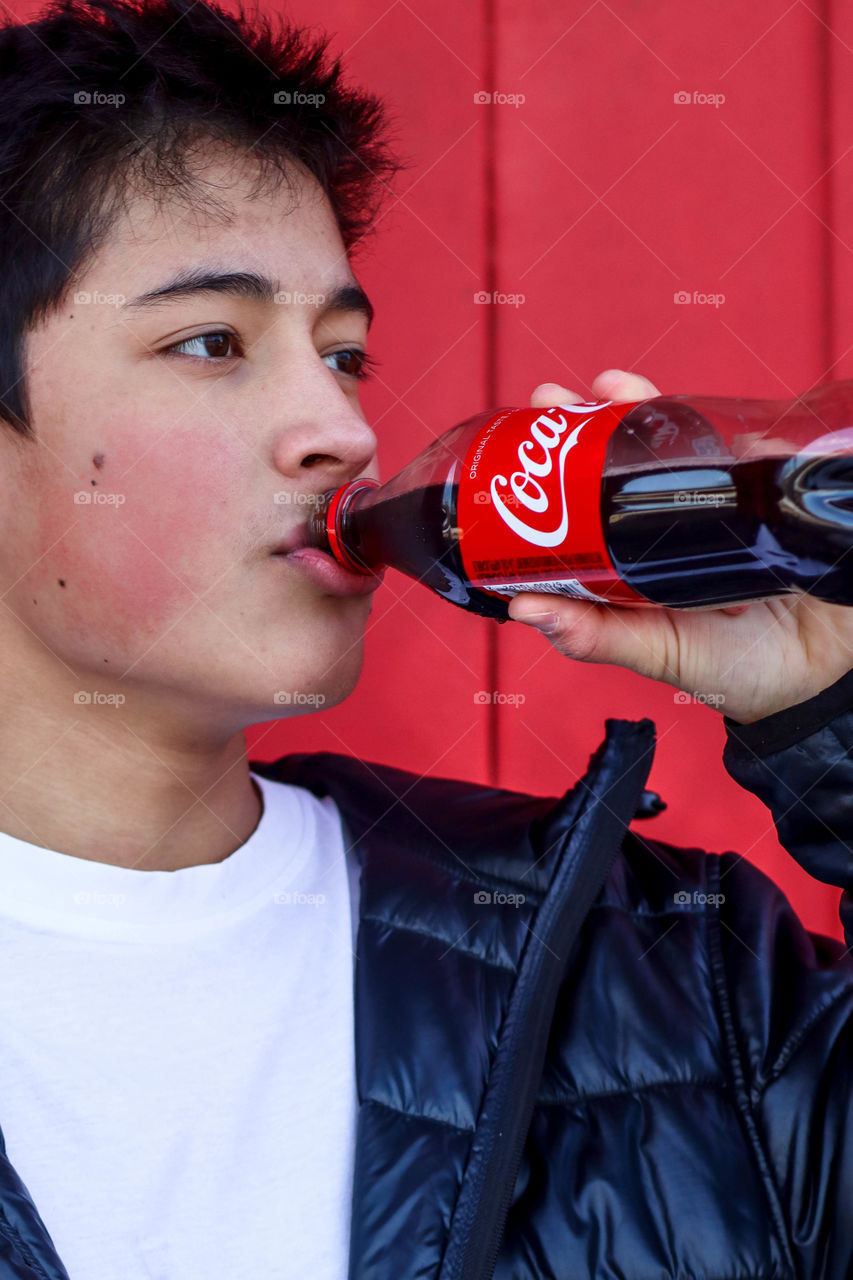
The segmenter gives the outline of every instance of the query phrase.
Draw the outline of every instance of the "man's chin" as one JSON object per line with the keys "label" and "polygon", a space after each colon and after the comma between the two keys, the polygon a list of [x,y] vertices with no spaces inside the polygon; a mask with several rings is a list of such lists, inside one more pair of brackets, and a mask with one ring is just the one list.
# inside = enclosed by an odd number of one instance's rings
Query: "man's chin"
{"label": "man's chin", "polygon": [[357,687],[363,668],[363,647],[360,643],[354,647],[327,672],[319,679],[304,679],[300,682],[285,679],[273,694],[271,712],[271,718],[284,718],[326,711],[337,706],[347,699]]}
{"label": "man's chin", "polygon": [[[355,688],[357,681],[353,681],[349,687],[336,687],[331,691],[326,690],[313,692],[293,691],[289,699],[276,700],[271,718],[288,718],[326,711],[339,705],[348,698]],[[291,691],[281,691],[286,693]]]}

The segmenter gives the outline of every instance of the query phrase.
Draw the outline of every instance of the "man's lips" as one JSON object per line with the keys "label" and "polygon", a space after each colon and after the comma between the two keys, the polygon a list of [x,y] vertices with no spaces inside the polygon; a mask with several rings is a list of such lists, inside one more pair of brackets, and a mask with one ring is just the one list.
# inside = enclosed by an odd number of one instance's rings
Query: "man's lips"
{"label": "man's lips", "polygon": [[334,556],[309,544],[308,531],[308,521],[304,520],[290,530],[280,542],[272,548],[271,555],[294,568],[329,594],[340,596],[358,596],[371,594],[381,583],[385,572],[384,567],[377,572],[363,573],[351,571],[338,562]]}
{"label": "man's lips", "polygon": [[278,553],[275,557],[297,570],[328,594],[339,596],[360,596],[369,595],[378,588],[384,576],[384,569],[367,574],[352,572],[340,564],[328,553],[312,547],[296,548],[287,554]]}
{"label": "man's lips", "polygon": [[291,531],[271,552],[272,557],[278,559],[295,569],[329,594],[340,596],[359,596],[371,594],[381,583],[384,573],[384,568],[377,573],[364,574],[351,571],[340,564],[332,555],[315,547],[308,546],[307,527],[302,523]]}

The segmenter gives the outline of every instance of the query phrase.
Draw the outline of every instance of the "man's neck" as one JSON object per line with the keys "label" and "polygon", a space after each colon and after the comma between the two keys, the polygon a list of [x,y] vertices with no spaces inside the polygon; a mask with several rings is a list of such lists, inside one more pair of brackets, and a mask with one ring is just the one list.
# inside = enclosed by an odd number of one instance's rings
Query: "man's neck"
{"label": "man's neck", "polygon": [[250,776],[243,733],[201,740],[136,726],[118,708],[85,708],[65,721],[19,700],[3,710],[0,728],[0,830],[27,842],[77,857],[140,870],[169,870],[222,861],[248,840],[260,820],[262,799]]}

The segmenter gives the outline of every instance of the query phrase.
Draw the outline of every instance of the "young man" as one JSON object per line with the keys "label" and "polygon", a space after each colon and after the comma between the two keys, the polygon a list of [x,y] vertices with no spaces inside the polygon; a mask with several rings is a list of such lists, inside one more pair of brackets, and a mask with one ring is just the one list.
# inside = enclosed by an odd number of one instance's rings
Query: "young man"
{"label": "young man", "polygon": [[[0,1280],[159,1280],[456,1278],[849,1277],[853,1272],[853,962],[840,944],[806,934],[780,892],[744,860],[666,846],[629,831],[651,763],[653,725],[612,720],[584,781],[558,801],[413,775],[328,754],[248,767],[244,727],[345,698],[357,682],[372,588],[298,546],[306,499],[376,468],[376,441],[357,400],[371,310],[347,259],[393,167],[379,102],[348,88],[303,31],[277,35],[194,0],[64,0],[36,24],[0,31],[2,509],[0,807]],[[553,643],[574,658],[621,663],[684,688],[726,693],[729,772],[768,802],[787,848],[816,877],[846,888],[841,916],[853,942],[853,611],[799,602],[691,615],[632,616],[527,594],[511,613],[554,612]],[[621,400],[655,393],[650,383],[608,370],[592,393]],[[536,405],[579,397],[549,383],[533,393]]]}

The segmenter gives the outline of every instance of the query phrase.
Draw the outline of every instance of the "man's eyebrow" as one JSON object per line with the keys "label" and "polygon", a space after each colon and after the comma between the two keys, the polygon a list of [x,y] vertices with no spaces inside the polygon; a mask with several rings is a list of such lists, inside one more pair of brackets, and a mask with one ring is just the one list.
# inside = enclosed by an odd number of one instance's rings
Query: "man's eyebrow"
{"label": "man's eyebrow", "polygon": [[[281,290],[277,279],[254,272],[226,272],[196,268],[181,271],[172,280],[123,303],[124,310],[142,310],[175,300],[182,300],[198,294],[219,293],[274,305],[278,296],[289,301],[291,296]],[[370,327],[374,317],[374,309],[362,287],[352,282],[336,286],[329,294],[315,294],[321,315],[329,311],[349,311],[364,314]],[[294,297],[298,300],[301,295],[297,293]]]}

